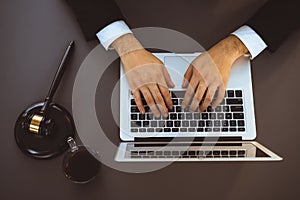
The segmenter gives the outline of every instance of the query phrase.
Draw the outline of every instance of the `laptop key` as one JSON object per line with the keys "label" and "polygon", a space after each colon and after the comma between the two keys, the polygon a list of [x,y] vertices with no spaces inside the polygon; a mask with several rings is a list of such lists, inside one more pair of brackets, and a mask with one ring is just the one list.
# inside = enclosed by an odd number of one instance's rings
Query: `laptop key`
{"label": "laptop key", "polygon": [[147,120],[153,120],[154,118],[152,113],[147,113]]}
{"label": "laptop key", "polygon": [[138,107],[136,106],[131,106],[131,112],[134,113],[139,113]]}
{"label": "laptop key", "polygon": [[227,92],[227,96],[230,97],[234,97],[234,91],[232,90],[228,90]]}
{"label": "laptop key", "polygon": [[136,103],[134,99],[132,99],[130,100],[131,104],[131,105],[136,106]]}
{"label": "laptop key", "polygon": [[229,112],[229,106],[223,106],[223,112]]}
{"label": "laptop key", "polygon": [[216,113],[210,113],[210,119],[216,119]]}
{"label": "laptop key", "polygon": [[139,128],[139,132],[144,133],[146,132],[146,128]]}
{"label": "laptop key", "polygon": [[199,132],[203,132],[205,130],[202,128],[197,128],[197,130],[195,131]]}
{"label": "laptop key", "polygon": [[233,118],[236,119],[244,119],[244,114],[242,113],[233,113]]}
{"label": "laptop key", "polygon": [[220,128],[213,128],[213,132],[220,132]]}
{"label": "laptop key", "polygon": [[238,126],[245,126],[245,124],[244,120],[238,120]]}
{"label": "laptop key", "polygon": [[162,132],[164,130],[161,128],[155,128],[155,132]]}
{"label": "laptop key", "polygon": [[228,151],[226,150],[222,150],[221,153],[222,156],[227,156],[228,155]]}
{"label": "laptop key", "polygon": [[179,104],[178,99],[172,99],[173,106],[174,105],[178,105]]}
{"label": "laptop key", "polygon": [[172,91],[172,92],[174,96],[174,97],[179,98],[184,98],[185,92],[186,91]]}
{"label": "laptop key", "polygon": [[206,110],[208,112],[213,112],[214,111],[212,107],[210,106],[208,106]]}
{"label": "laptop key", "polygon": [[172,132],[179,132],[179,128],[172,128]]}
{"label": "laptop key", "polygon": [[147,132],[154,132],[154,128],[149,128],[148,127]]}
{"label": "laptop key", "polygon": [[181,119],[185,119],[184,114],[182,113],[178,113],[178,119],[180,120]]}
{"label": "laptop key", "polygon": [[223,128],[224,127],[228,127],[229,126],[229,122],[227,120],[223,120],[222,123]]}
{"label": "laptop key", "polygon": [[215,108],[215,112],[221,112],[222,110],[221,106],[219,106]]}
{"label": "laptop key", "polygon": [[230,132],[236,132],[238,130],[235,128],[230,128],[230,130],[229,128]]}
{"label": "laptop key", "polygon": [[152,112],[151,111],[151,110],[149,106],[145,106],[144,108],[146,113]]}
{"label": "laptop key", "polygon": [[182,126],[185,127],[189,127],[189,121],[182,121]]}
{"label": "laptop key", "polygon": [[152,121],[150,122],[151,126],[152,127],[157,127],[157,121]]}
{"label": "laptop key", "polygon": [[177,114],[175,113],[171,113],[170,115],[170,119],[174,119],[173,120],[177,119]]}
{"label": "laptop key", "polygon": [[228,132],[228,128],[222,128],[222,132]]}
{"label": "laptop key", "polygon": [[159,127],[164,127],[165,125],[165,121],[159,121],[159,125],[158,123]]}
{"label": "laptop key", "polygon": [[143,121],[143,127],[149,127],[150,123],[149,121]]}
{"label": "laptop key", "polygon": [[175,121],[174,124],[175,127],[180,127],[181,125],[181,121]]}
{"label": "laptop key", "polygon": [[230,113],[226,113],[225,116],[226,119],[232,119],[232,114]]}
{"label": "laptop key", "polygon": [[132,132],[130,133],[134,133],[138,132],[138,129],[137,128],[134,128],[130,130]]}
{"label": "laptop key", "polygon": [[226,99],[226,104],[230,105],[233,104],[243,104],[243,100],[241,98],[238,98],[234,99]]}
{"label": "laptop key", "polygon": [[224,119],[224,113],[217,113],[217,119]]}
{"label": "laptop key", "polygon": [[168,126],[166,127],[173,127],[173,121],[167,121],[166,125]]}
{"label": "laptop key", "polygon": [[212,128],[205,128],[205,132],[212,132]]}
{"label": "laptop key", "polygon": [[202,113],[201,115],[202,119],[208,119],[208,113]]}
{"label": "laptop key", "polygon": [[206,121],[206,127],[212,127],[213,125],[212,121]]}
{"label": "laptop key", "polygon": [[238,97],[242,97],[242,90],[236,90],[235,92],[235,96]]}
{"label": "laptop key", "polygon": [[240,132],[245,132],[245,128],[243,128],[239,127],[238,130]]}
{"label": "laptop key", "polygon": [[197,122],[195,121],[190,121],[190,126],[192,127],[196,127],[197,126]]}
{"label": "laptop key", "polygon": [[231,106],[231,112],[243,112],[243,106]]}
{"label": "laptop key", "polygon": [[141,120],[145,120],[146,116],[145,114],[139,114],[139,119]]}
{"label": "laptop key", "polygon": [[181,106],[176,106],[175,110],[177,111],[175,112],[182,112]]}
{"label": "laptop key", "polygon": [[137,114],[131,114],[131,120],[137,120]]}
{"label": "laptop key", "polygon": [[187,128],[180,128],[180,132],[187,132]]}
{"label": "laptop key", "polygon": [[141,127],[141,122],[139,121],[131,121],[131,127]]}
{"label": "laptop key", "polygon": [[229,153],[230,156],[234,156],[238,153],[234,150],[230,150]]}
{"label": "laptop key", "polygon": [[194,128],[188,128],[188,131],[191,132],[195,132],[197,130]]}
{"label": "laptop key", "polygon": [[192,119],[193,117],[192,118],[193,114],[194,113],[186,113],[186,119]]}
{"label": "laptop key", "polygon": [[215,120],[214,123],[215,128],[216,127],[220,127],[221,126],[221,122],[219,120]]}
{"label": "laptop key", "polygon": [[200,113],[194,113],[194,119],[200,119]]}
{"label": "laptop key", "polygon": [[200,120],[202,121],[198,121],[198,126],[200,127],[204,127],[205,125],[204,121]]}
{"label": "laptop key", "polygon": [[164,128],[164,132],[171,132],[171,128]]}
{"label": "laptop key", "polygon": [[230,126],[236,126],[236,121],[234,120],[230,120]]}

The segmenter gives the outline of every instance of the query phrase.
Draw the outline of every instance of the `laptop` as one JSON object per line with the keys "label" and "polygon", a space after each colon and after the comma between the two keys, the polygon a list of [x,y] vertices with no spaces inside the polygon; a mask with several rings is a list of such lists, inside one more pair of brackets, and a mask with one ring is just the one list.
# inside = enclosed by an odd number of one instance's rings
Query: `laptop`
{"label": "laptop", "polygon": [[121,142],[115,157],[115,160],[119,162],[163,162],[188,161],[192,162],[207,161],[278,161],[283,159],[259,143],[255,141],[257,135],[255,122],[254,105],[251,76],[250,62],[249,57],[245,55],[236,61],[232,68],[225,96],[221,104],[214,109],[210,106],[203,112],[189,112],[188,108],[183,110],[181,104],[185,91],[181,86],[184,74],[190,63],[201,53],[187,53],[183,54],[169,53],[154,53],[154,55],[162,61],[167,68],[172,79],[175,84],[174,88],[170,89],[170,93],[173,103],[173,108],[169,110],[168,118],[155,118],[144,100],[143,103],[145,107],[146,113],[144,114],[139,113],[126,78],[121,64],[120,67],[120,135]]}

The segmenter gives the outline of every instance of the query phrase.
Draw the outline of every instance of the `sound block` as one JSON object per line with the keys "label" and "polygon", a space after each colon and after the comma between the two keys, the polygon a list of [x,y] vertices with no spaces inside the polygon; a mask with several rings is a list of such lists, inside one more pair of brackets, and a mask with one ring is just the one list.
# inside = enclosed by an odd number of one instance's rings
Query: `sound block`
{"label": "sound block", "polygon": [[41,135],[32,133],[27,129],[25,125],[28,121],[29,116],[39,113],[44,103],[42,102],[33,105],[20,114],[16,122],[14,131],[16,143],[23,153],[29,156],[40,159],[44,159],[53,158],[61,154],[66,151],[69,147],[67,141],[68,137],[74,137],[75,133],[75,126],[72,117],[67,110],[60,106],[56,104],[50,104],[48,108],[46,117],[51,119],[53,126],[51,134],[47,135]]}

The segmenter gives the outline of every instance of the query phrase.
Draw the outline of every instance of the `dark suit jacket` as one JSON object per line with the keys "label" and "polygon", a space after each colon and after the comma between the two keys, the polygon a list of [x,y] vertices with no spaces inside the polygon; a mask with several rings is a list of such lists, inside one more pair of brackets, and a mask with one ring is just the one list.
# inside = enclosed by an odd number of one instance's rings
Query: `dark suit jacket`
{"label": "dark suit jacket", "polygon": [[[270,51],[275,51],[286,38],[292,32],[300,26],[300,12],[297,8],[297,0],[269,0],[265,5],[256,12],[254,16],[245,23],[257,32],[267,44]],[[114,0],[66,0],[74,12],[82,29],[86,39],[91,40],[96,39],[96,33],[112,22],[118,20],[123,19],[122,13]]]}

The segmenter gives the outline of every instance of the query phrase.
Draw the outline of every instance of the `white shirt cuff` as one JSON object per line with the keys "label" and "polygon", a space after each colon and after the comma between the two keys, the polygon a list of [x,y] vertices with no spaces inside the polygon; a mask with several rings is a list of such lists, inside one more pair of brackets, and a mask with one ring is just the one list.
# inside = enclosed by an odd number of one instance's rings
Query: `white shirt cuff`
{"label": "white shirt cuff", "polygon": [[106,50],[108,50],[110,46],[115,40],[123,35],[130,33],[133,33],[123,20],[119,20],[121,21],[116,21],[112,23],[105,27],[96,34],[100,42]]}
{"label": "white shirt cuff", "polygon": [[232,33],[234,35],[240,39],[244,44],[247,48],[249,52],[251,55],[251,59],[253,59],[264,50],[267,46],[260,36],[256,33],[253,29],[246,25],[244,25]]}

